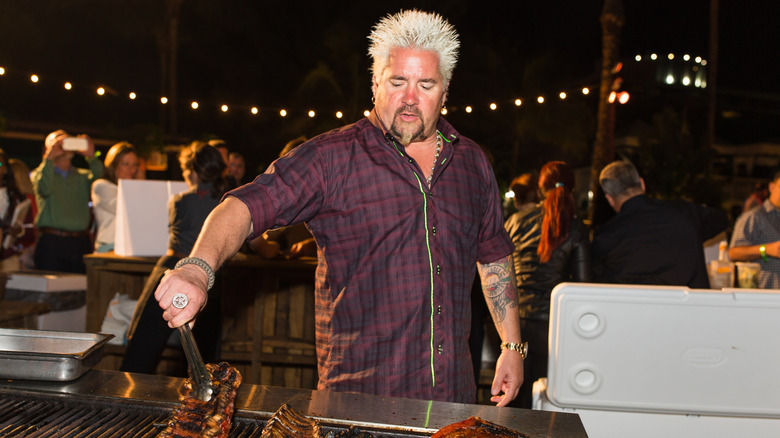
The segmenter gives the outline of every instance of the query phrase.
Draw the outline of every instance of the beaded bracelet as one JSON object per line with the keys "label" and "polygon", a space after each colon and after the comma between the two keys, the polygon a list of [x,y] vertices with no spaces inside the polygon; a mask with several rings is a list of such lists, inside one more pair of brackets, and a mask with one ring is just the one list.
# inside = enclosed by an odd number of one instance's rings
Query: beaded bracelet
{"label": "beaded bracelet", "polygon": [[211,289],[215,282],[215,274],[212,268],[208,264],[208,263],[201,259],[196,257],[187,257],[182,259],[177,262],[174,269],[177,269],[184,265],[189,264],[193,264],[201,268],[207,273],[208,279],[207,291]]}

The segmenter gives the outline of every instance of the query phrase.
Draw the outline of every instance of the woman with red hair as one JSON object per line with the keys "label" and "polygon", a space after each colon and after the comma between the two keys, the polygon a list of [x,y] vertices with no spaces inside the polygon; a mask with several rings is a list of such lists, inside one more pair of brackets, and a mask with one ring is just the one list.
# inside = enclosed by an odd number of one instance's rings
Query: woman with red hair
{"label": "woman with red hair", "polygon": [[590,254],[588,232],[582,221],[576,217],[575,202],[572,193],[575,181],[573,170],[564,161],[551,161],[544,165],[540,172],[538,185],[543,201],[535,206],[513,214],[504,224],[515,246],[513,254],[523,337],[529,344],[529,356],[524,362],[524,382],[515,403],[520,407],[530,408],[533,382],[547,375],[547,342],[549,326],[550,297],[552,289],[559,283],[569,281],[590,281]]}

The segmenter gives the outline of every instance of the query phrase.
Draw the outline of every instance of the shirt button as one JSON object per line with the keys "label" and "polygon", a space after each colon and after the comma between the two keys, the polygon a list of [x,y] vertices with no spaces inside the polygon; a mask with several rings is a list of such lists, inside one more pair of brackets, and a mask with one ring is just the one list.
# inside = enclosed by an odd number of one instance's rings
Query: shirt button
{"label": "shirt button", "polygon": [[440,305],[438,306],[437,307],[437,314],[439,314],[440,315],[442,311],[442,309]]}
{"label": "shirt button", "polygon": [[438,345],[438,354],[442,354],[443,352],[443,350],[442,345]]}
{"label": "shirt button", "polygon": [[440,265],[437,265],[436,268],[437,274],[438,276],[441,272],[441,268]]}
{"label": "shirt button", "polygon": [[413,163],[413,159],[409,159],[409,163]]}
{"label": "shirt button", "polygon": [[435,236],[436,232],[436,228],[434,225],[432,228],[432,232]]}

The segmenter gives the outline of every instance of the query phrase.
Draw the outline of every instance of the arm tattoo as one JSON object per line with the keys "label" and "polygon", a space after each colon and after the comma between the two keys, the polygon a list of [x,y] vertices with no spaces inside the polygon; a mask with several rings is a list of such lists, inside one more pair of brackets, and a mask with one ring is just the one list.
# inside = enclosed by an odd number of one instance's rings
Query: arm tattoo
{"label": "arm tattoo", "polygon": [[517,308],[517,289],[514,280],[514,270],[511,255],[494,262],[482,265],[478,263],[478,270],[480,275],[484,295],[496,323],[503,321],[506,316],[506,308]]}

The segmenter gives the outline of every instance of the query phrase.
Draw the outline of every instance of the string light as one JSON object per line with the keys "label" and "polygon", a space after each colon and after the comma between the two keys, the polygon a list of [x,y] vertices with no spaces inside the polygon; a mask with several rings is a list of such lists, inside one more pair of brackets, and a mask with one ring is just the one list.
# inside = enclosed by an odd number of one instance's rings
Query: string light
{"label": "string light", "polygon": [[364,110],[363,115],[365,116],[363,117],[368,117],[370,115],[370,111],[368,110]]}
{"label": "string light", "polygon": [[[688,86],[693,85],[703,88],[707,85],[698,75],[675,78],[671,76],[665,78],[665,82],[670,85],[677,83]],[[687,53],[676,57],[674,53],[669,53],[665,56],[670,60],[678,59],[706,66],[707,61],[701,57],[694,57]],[[442,107],[441,114],[448,115],[453,109],[455,113],[460,111],[470,114],[474,111],[474,106],[469,105],[465,106],[455,106],[450,108]],[[648,55],[635,55],[634,59],[638,62],[658,59],[658,53],[652,53]],[[107,86],[103,86],[96,89],[97,94],[102,96],[107,93],[116,95],[117,93]],[[247,110],[254,115],[259,115],[259,106],[239,106],[240,110]],[[70,81],[62,81],[65,90],[71,91],[78,85]],[[557,92],[560,99],[567,99],[574,90],[565,90]],[[497,112],[502,102],[498,101],[489,102],[489,109]],[[309,118],[317,117],[319,110],[311,109],[305,111]],[[32,83],[38,83],[42,79],[36,74],[32,74],[28,77]],[[127,93],[129,100],[136,100],[140,97],[136,92],[132,91]],[[524,99],[519,97],[513,99],[514,107],[521,107]],[[193,111],[199,109],[200,102],[191,100],[190,105]],[[590,95],[591,89],[586,86],[579,89],[584,96]],[[336,111],[330,114],[335,114],[337,119],[342,119],[346,116],[343,111]],[[278,109],[280,117],[288,116],[288,109]],[[228,112],[230,106],[226,103],[219,106],[222,112]],[[540,95],[535,98],[539,104],[545,103],[545,97]],[[168,98],[164,96],[159,98],[161,104],[168,105]],[[6,74],[6,68],[0,66],[0,77]],[[370,115],[370,110],[364,110],[362,115],[366,116]],[[694,65],[691,70],[695,73],[699,67]],[[619,100],[619,94],[614,100]]]}

